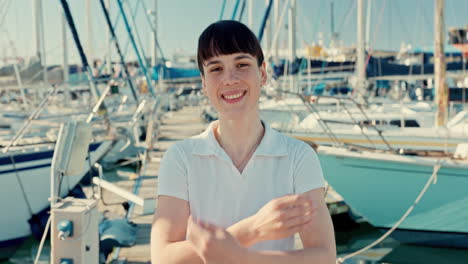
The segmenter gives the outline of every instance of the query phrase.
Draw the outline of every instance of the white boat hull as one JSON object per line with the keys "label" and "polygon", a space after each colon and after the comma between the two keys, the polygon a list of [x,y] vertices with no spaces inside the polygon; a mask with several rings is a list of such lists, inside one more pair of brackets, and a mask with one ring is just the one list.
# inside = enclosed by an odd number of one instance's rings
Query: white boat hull
{"label": "white boat hull", "polygon": [[[16,241],[20,238],[31,235],[31,230],[28,221],[34,213],[36,214],[49,206],[50,186],[50,176],[51,162],[54,149],[54,144],[49,144],[41,147],[28,149],[22,153],[14,152],[12,158],[9,153],[0,156],[0,207],[2,211],[0,219],[0,241],[4,246],[8,246],[8,241]],[[64,177],[61,189],[61,197],[65,196],[83,177],[89,170],[89,164],[87,161],[83,172],[78,175]],[[112,144],[111,140],[98,143],[95,143],[90,146],[91,165],[95,163],[108,151]],[[10,162],[13,158],[14,162]]]}

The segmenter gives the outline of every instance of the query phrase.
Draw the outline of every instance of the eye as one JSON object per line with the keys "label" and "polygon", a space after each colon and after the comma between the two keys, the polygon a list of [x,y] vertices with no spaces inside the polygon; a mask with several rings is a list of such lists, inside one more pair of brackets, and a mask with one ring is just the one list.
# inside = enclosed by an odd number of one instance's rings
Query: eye
{"label": "eye", "polygon": [[247,63],[240,63],[236,66],[239,68],[248,68],[246,67],[251,66]]}
{"label": "eye", "polygon": [[210,69],[209,72],[218,72],[222,70],[222,68],[220,67],[214,67]]}

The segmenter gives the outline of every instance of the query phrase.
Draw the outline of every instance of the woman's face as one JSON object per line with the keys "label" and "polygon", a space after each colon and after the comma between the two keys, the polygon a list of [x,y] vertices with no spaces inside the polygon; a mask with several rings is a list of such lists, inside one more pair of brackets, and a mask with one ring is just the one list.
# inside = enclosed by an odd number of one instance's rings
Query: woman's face
{"label": "woman's face", "polygon": [[266,81],[266,77],[265,62],[259,67],[257,63],[257,59],[248,53],[233,53],[235,54],[215,56],[204,62],[203,68],[204,70],[204,76],[202,76],[203,92],[209,99],[214,108],[218,111],[220,118],[231,119],[238,119],[258,112],[258,103],[261,87]]}

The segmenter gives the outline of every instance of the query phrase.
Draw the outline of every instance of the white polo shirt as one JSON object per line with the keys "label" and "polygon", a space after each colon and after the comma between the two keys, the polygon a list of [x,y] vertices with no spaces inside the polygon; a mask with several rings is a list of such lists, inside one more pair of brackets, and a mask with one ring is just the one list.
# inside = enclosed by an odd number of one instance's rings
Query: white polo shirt
{"label": "white polo shirt", "polygon": [[[289,194],[301,193],[325,186],[321,168],[317,155],[311,147],[303,142],[286,136],[274,130],[264,123],[265,131],[263,139],[241,173],[237,169],[228,155],[220,146],[213,133],[213,128],[218,125],[215,120],[202,134],[176,143],[169,148],[162,160],[159,175],[158,195],[166,195],[175,197],[188,201],[192,215],[197,218],[222,227],[226,228],[254,214],[272,199]],[[294,236],[285,239],[261,242],[251,247],[257,250],[292,250],[294,245]]]}

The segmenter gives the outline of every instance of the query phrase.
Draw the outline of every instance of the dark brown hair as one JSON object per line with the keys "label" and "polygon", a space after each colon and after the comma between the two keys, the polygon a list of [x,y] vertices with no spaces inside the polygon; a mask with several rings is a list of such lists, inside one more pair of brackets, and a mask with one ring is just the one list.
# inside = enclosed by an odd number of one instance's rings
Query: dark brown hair
{"label": "dark brown hair", "polygon": [[258,67],[264,62],[264,56],[258,40],[252,31],[246,25],[234,20],[221,20],[210,25],[203,31],[199,38],[197,57],[199,70],[204,76],[203,65],[205,61],[215,56],[223,55],[227,55],[240,52],[249,54],[253,56],[257,59]]}

